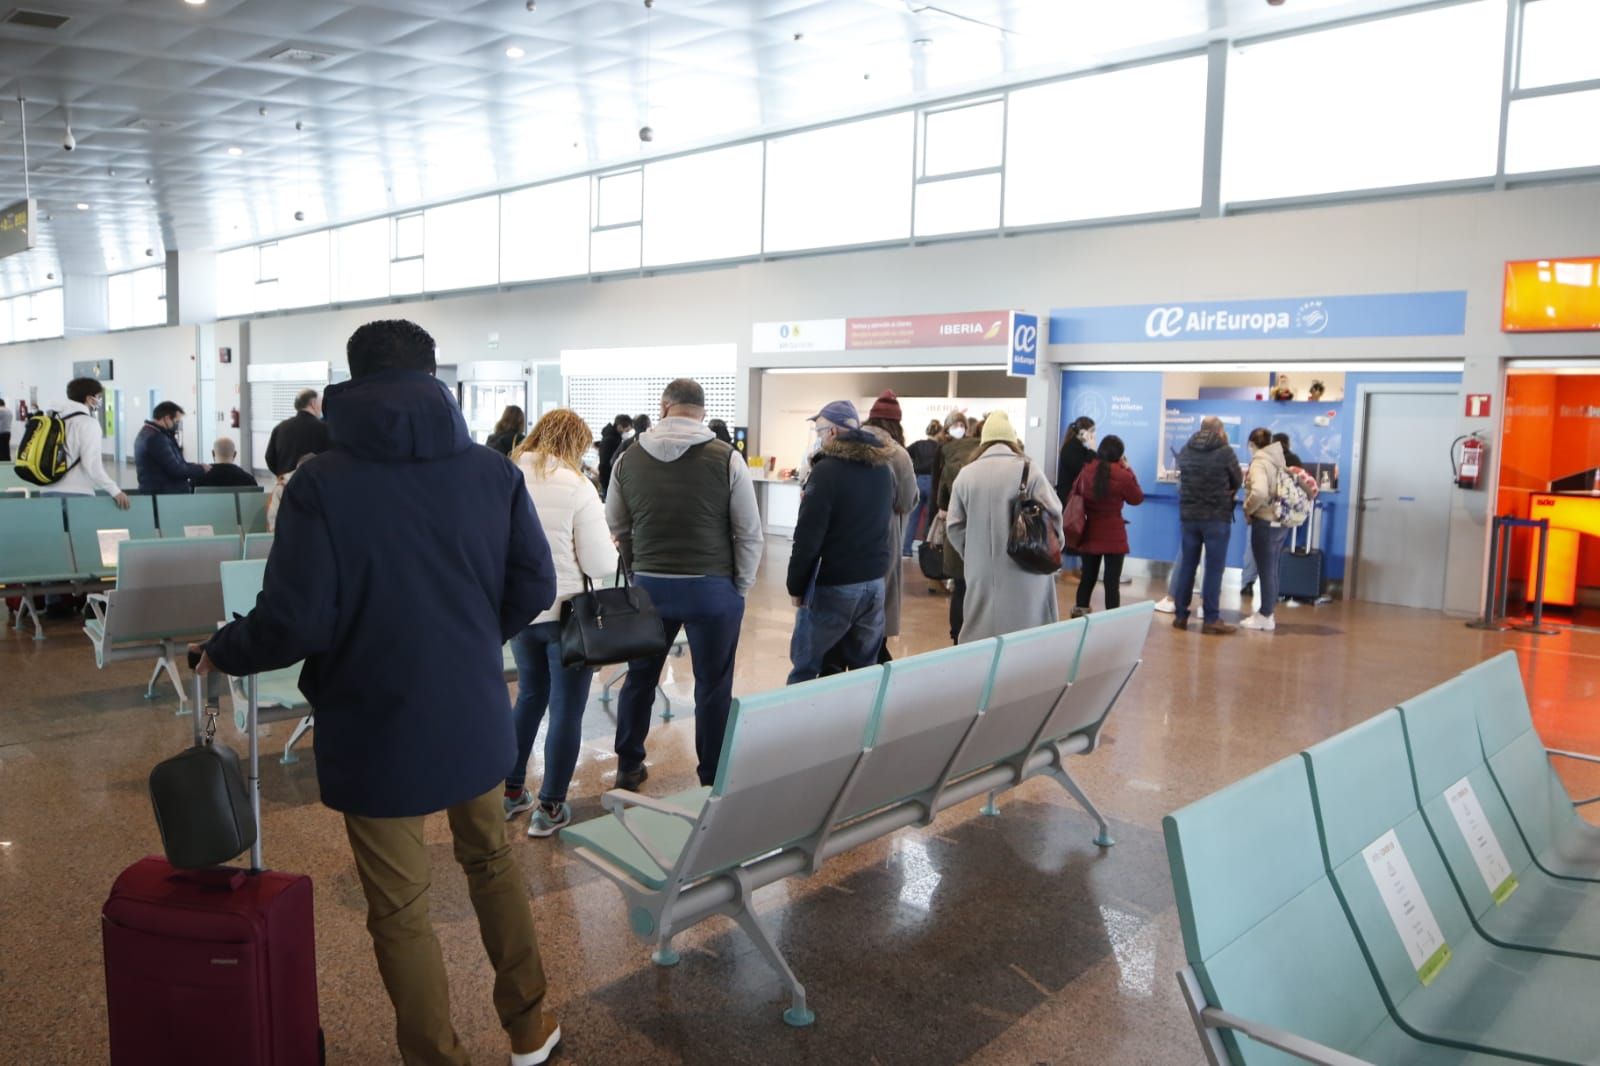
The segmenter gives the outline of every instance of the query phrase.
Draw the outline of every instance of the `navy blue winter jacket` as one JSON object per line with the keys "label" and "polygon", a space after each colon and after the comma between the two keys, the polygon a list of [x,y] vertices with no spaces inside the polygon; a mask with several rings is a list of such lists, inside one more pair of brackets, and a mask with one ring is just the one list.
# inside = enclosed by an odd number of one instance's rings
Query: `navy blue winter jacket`
{"label": "navy blue winter jacket", "polygon": [[335,810],[368,817],[404,817],[434,812],[483,794],[502,781],[515,758],[516,742],[501,645],[554,602],[557,583],[550,552],[520,473],[505,457],[472,442],[462,414],[445,386],[423,372],[384,371],[327,388],[324,401],[332,448],[302,466],[286,486],[261,595],[250,615],[221,629],[206,649],[217,669],[238,676],[304,662],[299,686],[316,711],[314,743],[323,802]]}
{"label": "navy blue winter jacket", "polygon": [[192,493],[192,480],[205,475],[204,467],[184,460],[174,432],[147,420],[134,441],[134,456],[139,492],[149,495]]}

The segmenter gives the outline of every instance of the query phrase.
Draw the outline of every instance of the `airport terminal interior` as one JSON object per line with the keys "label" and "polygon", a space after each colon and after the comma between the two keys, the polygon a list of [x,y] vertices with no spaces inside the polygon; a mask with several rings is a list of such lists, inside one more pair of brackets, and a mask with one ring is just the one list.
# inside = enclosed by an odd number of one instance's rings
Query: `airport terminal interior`
{"label": "airport terminal interior", "polygon": [[0,1064],[828,1063],[913,1064],[1600,1063],[1600,817],[1600,310],[1600,0],[373,0],[35,0],[0,11],[0,965]]}

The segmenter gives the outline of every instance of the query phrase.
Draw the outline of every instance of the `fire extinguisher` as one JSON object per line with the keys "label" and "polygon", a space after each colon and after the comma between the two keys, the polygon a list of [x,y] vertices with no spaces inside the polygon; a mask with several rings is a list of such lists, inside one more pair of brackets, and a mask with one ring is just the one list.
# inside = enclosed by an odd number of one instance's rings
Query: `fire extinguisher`
{"label": "fire extinguisher", "polygon": [[240,427],[241,417],[239,409],[237,407],[230,409],[230,427],[236,429]]}
{"label": "fire extinguisher", "polygon": [[1479,489],[1486,461],[1486,442],[1479,434],[1475,433],[1458,438],[1452,445],[1452,464],[1456,486],[1463,489]]}

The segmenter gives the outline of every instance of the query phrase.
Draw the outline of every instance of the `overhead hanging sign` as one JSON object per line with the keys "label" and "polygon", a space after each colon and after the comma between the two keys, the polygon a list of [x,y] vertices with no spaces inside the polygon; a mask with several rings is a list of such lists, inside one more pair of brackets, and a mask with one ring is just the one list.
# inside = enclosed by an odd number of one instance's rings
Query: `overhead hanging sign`
{"label": "overhead hanging sign", "polygon": [[846,348],[850,350],[923,348],[932,347],[1004,346],[1008,344],[1007,328],[1010,312],[1000,310],[956,313],[850,318],[846,320]]}
{"label": "overhead hanging sign", "polygon": [[1600,331],[1600,256],[1572,259],[1515,261],[1506,263],[1502,315],[1502,332]]}
{"label": "overhead hanging sign", "polygon": [[34,201],[26,199],[12,204],[0,211],[0,258],[28,251],[34,247]]}
{"label": "overhead hanging sign", "polygon": [[1467,292],[1453,291],[1254,300],[1182,302],[1052,309],[1048,341],[1052,344],[1157,343],[1208,341],[1243,341],[1461,335],[1465,332]]}
{"label": "overhead hanging sign", "polygon": [[1009,351],[1007,374],[1012,377],[1036,377],[1039,351],[1039,320],[1036,314],[1012,311],[1009,315],[1008,327],[1009,341]]}

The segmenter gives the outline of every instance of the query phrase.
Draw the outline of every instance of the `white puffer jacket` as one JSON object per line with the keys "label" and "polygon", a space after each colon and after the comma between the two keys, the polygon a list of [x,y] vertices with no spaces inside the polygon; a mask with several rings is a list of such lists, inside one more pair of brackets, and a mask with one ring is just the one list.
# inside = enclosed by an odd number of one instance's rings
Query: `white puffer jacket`
{"label": "white puffer jacket", "polygon": [[550,548],[557,578],[557,597],[551,608],[534,619],[534,624],[559,620],[561,604],[583,590],[584,573],[597,583],[609,583],[617,569],[618,553],[607,525],[604,509],[594,486],[583,476],[558,462],[541,460],[526,452],[517,461]]}

